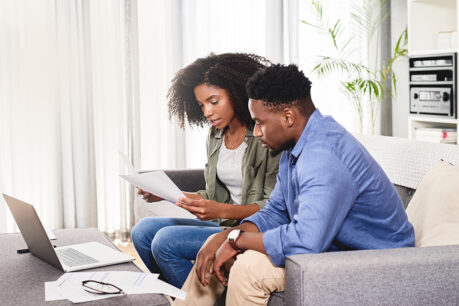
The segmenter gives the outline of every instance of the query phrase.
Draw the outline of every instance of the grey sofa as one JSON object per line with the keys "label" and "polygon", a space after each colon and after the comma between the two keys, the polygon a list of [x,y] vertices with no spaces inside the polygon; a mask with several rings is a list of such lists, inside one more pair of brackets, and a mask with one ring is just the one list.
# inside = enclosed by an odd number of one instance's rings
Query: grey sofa
{"label": "grey sofa", "polygon": [[[459,245],[431,247],[391,249],[387,250],[370,250],[297,255],[288,258],[286,264],[286,288],[285,292],[271,294],[269,305],[410,305],[459,305]],[[410,141],[401,138],[378,136],[355,135],[364,146],[383,168],[395,186],[406,208],[422,178],[437,161],[441,159],[459,166],[459,146]],[[176,170],[166,172],[182,190],[193,191],[204,188],[203,170]],[[143,203],[136,203],[139,207]]]}

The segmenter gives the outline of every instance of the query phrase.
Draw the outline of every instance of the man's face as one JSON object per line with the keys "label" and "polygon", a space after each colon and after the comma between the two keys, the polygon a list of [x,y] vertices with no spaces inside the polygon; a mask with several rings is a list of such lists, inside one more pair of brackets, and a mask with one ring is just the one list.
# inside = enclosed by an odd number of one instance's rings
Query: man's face
{"label": "man's face", "polygon": [[255,120],[254,136],[258,137],[261,144],[273,152],[277,152],[286,149],[288,146],[288,139],[286,133],[286,128],[282,121],[282,113],[270,108],[265,107],[262,100],[250,99],[249,102],[249,110],[253,119]]}

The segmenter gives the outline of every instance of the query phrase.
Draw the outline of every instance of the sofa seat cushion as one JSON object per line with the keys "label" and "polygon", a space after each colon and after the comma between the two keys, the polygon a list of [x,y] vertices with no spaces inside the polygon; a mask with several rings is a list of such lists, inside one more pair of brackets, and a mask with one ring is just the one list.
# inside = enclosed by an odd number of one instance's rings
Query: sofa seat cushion
{"label": "sofa seat cushion", "polygon": [[416,246],[429,246],[459,244],[459,167],[454,166],[446,162],[439,161],[424,177],[410,202],[406,211],[409,219],[413,226],[415,231]]}

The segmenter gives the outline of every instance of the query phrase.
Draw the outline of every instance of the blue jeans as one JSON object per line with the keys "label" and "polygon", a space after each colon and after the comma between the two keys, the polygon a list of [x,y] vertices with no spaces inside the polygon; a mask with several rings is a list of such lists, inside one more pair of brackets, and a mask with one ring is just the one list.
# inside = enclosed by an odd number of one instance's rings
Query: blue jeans
{"label": "blue jeans", "polygon": [[149,217],[141,220],[135,225],[131,232],[131,237],[135,247],[142,260],[152,273],[162,273],[168,282],[176,287],[181,288],[193,266],[191,260],[195,259],[199,250],[208,237],[221,231],[220,227],[217,223],[210,221],[203,221],[196,219]]}

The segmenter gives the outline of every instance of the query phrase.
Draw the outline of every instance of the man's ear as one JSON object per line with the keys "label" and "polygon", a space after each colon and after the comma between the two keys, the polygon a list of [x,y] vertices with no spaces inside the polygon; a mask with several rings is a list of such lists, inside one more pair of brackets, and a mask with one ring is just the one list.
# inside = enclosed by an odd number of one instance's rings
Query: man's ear
{"label": "man's ear", "polygon": [[293,109],[288,107],[287,107],[283,109],[282,116],[282,121],[285,126],[290,128],[291,127],[294,125],[296,117],[296,115]]}

